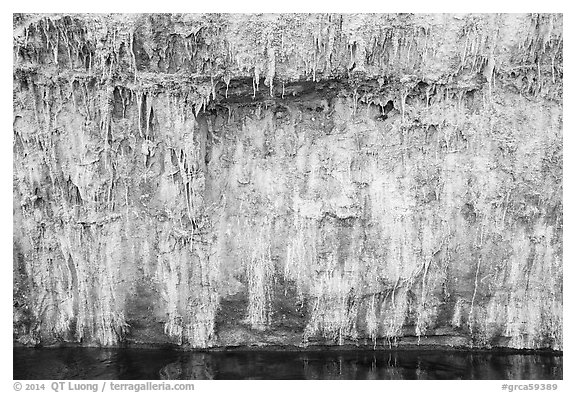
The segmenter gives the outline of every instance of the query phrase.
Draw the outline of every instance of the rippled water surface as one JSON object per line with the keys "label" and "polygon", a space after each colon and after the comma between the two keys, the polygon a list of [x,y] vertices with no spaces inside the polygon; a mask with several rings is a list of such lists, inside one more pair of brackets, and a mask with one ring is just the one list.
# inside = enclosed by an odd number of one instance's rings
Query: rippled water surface
{"label": "rippled water surface", "polygon": [[304,352],[278,351],[185,352],[166,350],[69,348],[44,349],[14,348],[14,379],[323,379],[562,379],[562,356],[551,354],[515,354],[495,352],[399,351],[308,351]]}

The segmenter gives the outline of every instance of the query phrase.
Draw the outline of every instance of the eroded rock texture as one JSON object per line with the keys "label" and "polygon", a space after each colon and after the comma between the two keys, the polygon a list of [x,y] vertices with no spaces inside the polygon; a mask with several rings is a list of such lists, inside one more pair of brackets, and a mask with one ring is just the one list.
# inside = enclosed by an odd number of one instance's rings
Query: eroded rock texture
{"label": "eroded rock texture", "polygon": [[421,343],[464,346],[562,349],[562,18],[558,15],[14,15],[14,338],[25,344],[81,343],[87,345],[154,344],[170,343],[188,347],[333,344],[390,345]]}

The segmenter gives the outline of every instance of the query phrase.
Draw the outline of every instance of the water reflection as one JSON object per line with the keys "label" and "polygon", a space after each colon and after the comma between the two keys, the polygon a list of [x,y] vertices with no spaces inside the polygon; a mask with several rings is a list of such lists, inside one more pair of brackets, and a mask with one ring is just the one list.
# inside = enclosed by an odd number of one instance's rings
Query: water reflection
{"label": "water reflection", "polygon": [[298,352],[271,351],[185,352],[162,350],[71,348],[49,349],[14,348],[14,379],[323,379],[562,379],[562,356],[550,354],[510,354],[495,352],[398,351],[320,351]]}

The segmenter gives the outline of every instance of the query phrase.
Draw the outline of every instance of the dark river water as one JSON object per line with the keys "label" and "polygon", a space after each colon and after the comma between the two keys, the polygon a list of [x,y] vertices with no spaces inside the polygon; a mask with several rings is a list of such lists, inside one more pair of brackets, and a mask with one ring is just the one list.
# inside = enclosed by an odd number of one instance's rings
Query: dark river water
{"label": "dark river water", "polygon": [[168,350],[70,348],[42,349],[14,348],[14,379],[135,379],[346,379],[553,379],[562,379],[563,357],[555,354],[515,354],[496,352],[402,351],[309,351],[303,352],[275,351],[184,352]]}

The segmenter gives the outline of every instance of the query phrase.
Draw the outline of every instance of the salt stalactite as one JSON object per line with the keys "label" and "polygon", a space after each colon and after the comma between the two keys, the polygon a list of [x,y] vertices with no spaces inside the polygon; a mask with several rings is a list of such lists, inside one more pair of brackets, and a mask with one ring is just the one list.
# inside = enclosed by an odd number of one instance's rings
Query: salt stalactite
{"label": "salt stalactite", "polygon": [[269,86],[270,92],[270,97],[273,97],[273,86],[275,74],[276,56],[276,50],[270,43],[267,48],[267,72],[266,77],[265,84]]}
{"label": "salt stalactite", "polygon": [[225,98],[228,98],[228,94],[229,86],[231,79],[230,74],[229,76],[228,74],[223,77],[225,85],[226,85],[225,96]]}
{"label": "salt stalactite", "polygon": [[356,325],[358,310],[358,299],[354,289],[358,284],[358,276],[337,270],[336,256],[331,256],[327,262],[319,266],[319,276],[315,281],[310,293],[311,299],[311,314],[304,333],[304,341],[317,334],[342,345],[346,339],[355,339],[357,335]]}
{"label": "salt stalactite", "polygon": [[214,338],[214,321],[218,303],[218,295],[216,291],[216,284],[217,274],[209,269],[218,268],[213,259],[208,258],[204,250],[196,241],[181,237],[166,227],[162,230],[165,234],[159,245],[161,253],[157,274],[162,283],[163,288],[162,292],[166,306],[168,317],[164,326],[164,330],[167,335],[176,339],[179,344],[185,344],[197,348],[203,348],[211,345]]}
{"label": "salt stalactite", "polygon": [[270,250],[271,238],[271,223],[267,222],[253,227],[251,231],[256,231],[256,238],[249,242],[251,249],[248,250],[249,256],[245,263],[247,281],[248,299],[247,315],[245,320],[253,329],[262,330],[266,329],[271,321],[271,304],[272,298],[271,288],[272,282],[275,272]]}
{"label": "salt stalactite", "polygon": [[185,305],[181,304],[181,298],[187,299],[189,288],[187,287],[188,269],[182,269],[188,265],[186,262],[190,257],[187,252],[186,239],[179,238],[172,235],[169,230],[164,230],[158,244],[158,250],[160,253],[158,264],[157,277],[162,281],[162,291],[161,293],[166,304],[167,319],[164,324],[164,331],[168,336],[176,338],[179,344],[184,343],[184,329]]}
{"label": "salt stalactite", "polygon": [[259,89],[260,75],[260,69],[258,64],[256,64],[254,68],[253,79],[253,83],[252,81],[253,87],[253,97],[251,98],[255,98],[256,97],[256,93]]}
{"label": "salt stalactite", "polygon": [[215,321],[220,299],[218,292],[219,274],[219,263],[216,252],[212,247],[205,250],[203,245],[193,242],[194,247],[199,259],[198,263],[199,277],[199,285],[192,290],[196,297],[189,301],[188,310],[191,319],[188,328],[188,342],[192,347],[203,348],[213,345],[215,338]]}
{"label": "salt stalactite", "polygon": [[317,264],[316,257],[317,259],[316,245],[318,233],[316,220],[295,215],[293,227],[295,231],[295,234],[288,246],[285,260],[284,275],[287,279],[295,282],[297,294],[302,302],[305,298],[306,294],[311,290],[312,281],[311,280],[314,269]]}
{"label": "salt stalactite", "polygon": [[145,97],[145,93],[138,91],[136,94],[137,109],[138,117],[138,129],[140,137],[143,139],[145,138],[143,131],[142,123],[143,121],[142,116],[143,108]]}

